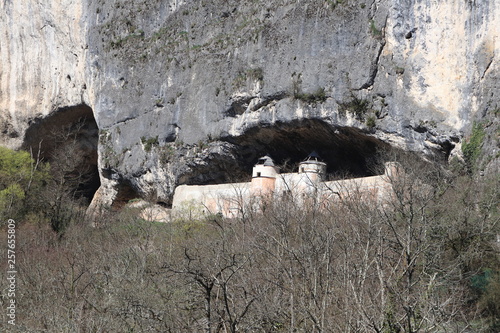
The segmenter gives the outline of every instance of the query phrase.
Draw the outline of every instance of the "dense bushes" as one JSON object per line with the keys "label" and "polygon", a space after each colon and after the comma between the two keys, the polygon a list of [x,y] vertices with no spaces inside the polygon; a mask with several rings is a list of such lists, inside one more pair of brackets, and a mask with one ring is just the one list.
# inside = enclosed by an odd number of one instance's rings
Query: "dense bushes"
{"label": "dense bushes", "polygon": [[[201,219],[182,218],[171,224],[147,223],[137,218],[134,212],[125,210],[109,219],[102,228],[92,228],[80,223],[70,226],[61,238],[45,226],[26,225],[19,230],[19,295],[18,322],[20,331],[124,332],[395,332],[458,331],[469,328],[479,332],[494,331],[498,315],[498,286],[499,248],[495,242],[499,229],[499,178],[493,178],[479,182],[466,177],[445,177],[439,169],[430,170],[411,162],[407,177],[393,179],[395,198],[388,205],[339,199],[320,209],[316,204],[300,208],[293,193],[260,212],[251,209],[241,219],[225,219],[215,215]],[[482,279],[479,290],[475,282]]]}
{"label": "dense bushes", "polygon": [[32,208],[32,204],[44,186],[50,178],[48,171],[49,169],[47,164],[37,162],[28,152],[22,151],[17,152],[0,146],[0,219],[5,221],[8,217],[16,219],[23,217]]}
{"label": "dense bushes", "polygon": [[91,180],[92,174],[82,166],[81,160],[85,157],[78,148],[76,137],[64,137],[64,143],[52,155],[51,163],[43,161],[40,157],[34,156],[25,151],[14,151],[0,146],[0,217],[2,221],[12,219],[21,222],[49,224],[55,232],[62,233],[69,224],[83,219],[87,200],[83,195],[86,187]]}
{"label": "dense bushes", "polygon": [[483,124],[479,123],[473,123],[472,129],[470,137],[462,143],[462,150],[466,164],[470,171],[476,171],[477,167],[476,163],[481,153],[481,146],[482,148],[484,138],[486,134],[483,127]]}

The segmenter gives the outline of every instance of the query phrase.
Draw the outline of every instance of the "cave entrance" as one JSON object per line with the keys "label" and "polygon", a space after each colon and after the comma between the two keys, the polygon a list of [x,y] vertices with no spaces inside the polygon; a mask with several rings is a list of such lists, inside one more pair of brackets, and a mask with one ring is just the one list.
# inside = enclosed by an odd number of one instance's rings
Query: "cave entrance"
{"label": "cave entrance", "polygon": [[30,151],[34,155],[50,163],[52,176],[60,178],[75,199],[83,199],[89,204],[100,185],[99,175],[97,162],[98,158],[97,148],[98,142],[98,127],[91,108],[84,104],[62,108],[43,118],[34,119],[26,132],[22,149]]}
{"label": "cave entrance", "polygon": [[321,120],[308,119],[276,124],[268,127],[253,127],[241,136],[223,138],[225,140],[234,144],[236,148],[235,154],[240,168],[244,169],[249,175],[253,166],[259,157],[267,154],[273,158],[276,164],[282,166],[282,172],[297,172],[297,165],[313,151],[317,152],[327,165],[327,172],[330,178],[346,177],[365,177],[382,173],[385,153],[392,147],[388,144],[371,136],[359,129],[348,127],[338,127],[332,126]]}

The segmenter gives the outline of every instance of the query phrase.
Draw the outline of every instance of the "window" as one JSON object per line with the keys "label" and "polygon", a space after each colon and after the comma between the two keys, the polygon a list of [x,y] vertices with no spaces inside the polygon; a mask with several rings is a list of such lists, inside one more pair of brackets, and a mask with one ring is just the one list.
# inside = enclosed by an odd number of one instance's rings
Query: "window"
{"label": "window", "polygon": [[257,172],[257,177],[261,177],[261,172]]}

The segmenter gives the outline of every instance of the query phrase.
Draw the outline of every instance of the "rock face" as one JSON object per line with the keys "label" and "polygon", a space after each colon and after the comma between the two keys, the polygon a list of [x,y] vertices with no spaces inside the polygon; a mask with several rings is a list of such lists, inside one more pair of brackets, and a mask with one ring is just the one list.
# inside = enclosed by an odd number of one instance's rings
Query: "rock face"
{"label": "rock face", "polygon": [[[321,150],[353,165],[368,165],[378,148],[389,145],[446,158],[459,152],[461,140],[468,135],[474,121],[490,124],[498,115],[500,11],[495,1],[418,0],[342,1],[320,0],[298,1],[285,0],[244,2],[215,0],[185,1],[180,0],[52,1],[46,6],[30,0],[17,4],[8,0],[0,4],[3,16],[1,23],[0,111],[4,143],[11,146],[20,145],[30,121],[64,107],[85,103],[92,108],[99,128],[99,166],[101,177],[100,203],[109,204],[118,197],[124,198],[139,195],[169,204],[174,187],[179,184],[204,184],[240,180],[259,156],[267,152],[288,153],[294,163],[319,145]],[[497,135],[493,134],[487,146],[493,156],[498,153]],[[273,156],[281,164],[286,159]],[[364,167],[358,173],[367,173]]]}
{"label": "rock face", "polygon": [[85,53],[86,41],[85,22],[83,18],[84,5],[80,0],[38,1],[33,0],[19,1],[4,0],[0,2],[0,126],[2,138],[2,144],[14,148],[18,147],[23,143],[25,132],[33,120],[45,117],[51,113],[66,107],[82,104],[86,88],[85,67]]}

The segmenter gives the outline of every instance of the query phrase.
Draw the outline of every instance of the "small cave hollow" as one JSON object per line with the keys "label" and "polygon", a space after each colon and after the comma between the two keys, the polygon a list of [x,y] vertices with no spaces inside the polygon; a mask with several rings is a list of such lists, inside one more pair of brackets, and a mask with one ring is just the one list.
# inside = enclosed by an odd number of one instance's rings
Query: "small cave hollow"
{"label": "small cave hollow", "polygon": [[[387,158],[387,152],[391,149],[390,145],[356,128],[350,127],[335,127],[321,120],[310,119],[279,123],[266,127],[255,127],[248,130],[241,136],[224,138],[224,140],[234,144],[235,149],[234,154],[237,163],[232,170],[236,173],[250,177],[252,169],[260,156],[269,155],[280,168],[282,173],[289,172],[297,172],[298,164],[306,158],[313,151],[317,152],[322,159],[327,165],[327,176],[331,179],[346,177],[365,177],[383,173],[383,165]],[[239,177],[241,181],[247,181],[243,177]]]}
{"label": "small cave hollow", "polygon": [[117,194],[115,198],[111,207],[112,211],[117,211],[121,209],[127,205],[132,200],[136,199],[140,197],[133,187],[130,183],[126,181],[121,181],[123,182],[120,182],[117,188]]}
{"label": "small cave hollow", "polygon": [[98,127],[93,114],[92,108],[84,104],[74,106],[61,108],[42,118],[37,118],[31,121],[26,132],[22,148],[27,151],[31,151],[34,156],[50,163],[52,176],[64,179],[66,188],[76,199],[84,199],[89,204],[100,185],[98,166],[98,153],[97,149],[98,141]]}

